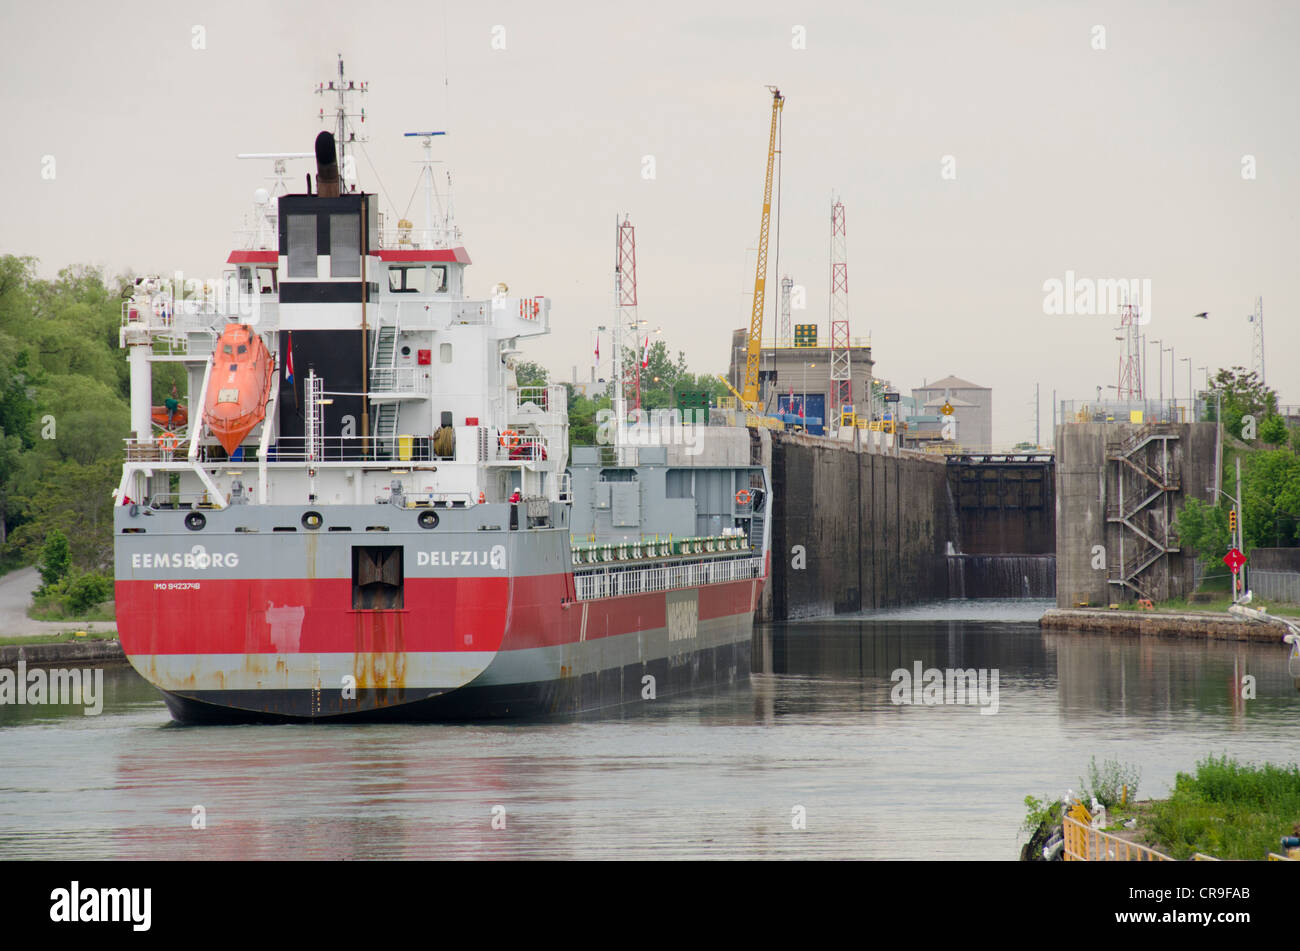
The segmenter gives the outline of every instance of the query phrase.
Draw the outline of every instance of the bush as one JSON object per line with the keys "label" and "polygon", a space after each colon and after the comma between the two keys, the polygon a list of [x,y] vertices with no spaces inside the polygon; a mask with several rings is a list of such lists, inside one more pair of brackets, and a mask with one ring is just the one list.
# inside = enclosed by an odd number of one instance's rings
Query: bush
{"label": "bush", "polygon": [[1081,797],[1086,803],[1088,796],[1094,797],[1109,810],[1123,801],[1127,805],[1134,801],[1139,784],[1141,772],[1139,767],[1112,760],[1106,760],[1099,769],[1094,755],[1090,762],[1088,780],[1080,779],[1081,789]]}
{"label": "bush", "polygon": [[68,539],[61,530],[53,529],[47,535],[41,551],[40,563],[38,569],[42,578],[42,593],[47,592],[66,577],[70,563],[70,553]]}
{"label": "bush", "polygon": [[67,612],[74,616],[81,616],[89,613],[96,605],[111,598],[113,593],[113,579],[103,574],[88,572],[69,579],[65,587],[64,601]]}

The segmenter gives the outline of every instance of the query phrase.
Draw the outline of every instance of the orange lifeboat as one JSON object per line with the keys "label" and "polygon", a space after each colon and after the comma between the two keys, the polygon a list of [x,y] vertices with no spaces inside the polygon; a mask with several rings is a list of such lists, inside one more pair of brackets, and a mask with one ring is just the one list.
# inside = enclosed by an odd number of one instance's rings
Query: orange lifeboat
{"label": "orange lifeboat", "polygon": [[174,413],[169,424],[169,418],[166,406],[152,406],[151,415],[153,423],[165,429],[172,429],[184,427],[188,421],[187,407],[182,403]]}
{"label": "orange lifeboat", "polygon": [[273,359],[259,335],[248,324],[229,324],[216,342],[206,398],[204,417],[206,423],[228,454],[233,454],[250,431],[263,420],[274,372]]}

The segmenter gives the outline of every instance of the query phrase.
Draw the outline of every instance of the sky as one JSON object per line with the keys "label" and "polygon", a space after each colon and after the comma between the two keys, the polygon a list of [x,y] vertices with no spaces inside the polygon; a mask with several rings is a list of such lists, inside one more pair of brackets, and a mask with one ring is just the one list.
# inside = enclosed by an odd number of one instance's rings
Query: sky
{"label": "sky", "polygon": [[[994,442],[1002,447],[1034,436],[1036,384],[1044,437],[1057,399],[1092,400],[1118,379],[1117,315],[1047,313],[1050,281],[1127,279],[1150,287],[1145,333],[1175,350],[1163,373],[1164,394],[1186,399],[1189,357],[1195,386],[1220,366],[1252,365],[1251,311],[1263,297],[1267,380],[1285,404],[1300,404],[1299,129],[1294,94],[1300,86],[1300,5],[1287,2],[993,2],[542,4],[194,2],[55,2],[0,7],[0,77],[7,130],[0,143],[7,207],[0,217],[0,253],[36,256],[46,277],[71,264],[216,279],[270,164],[235,158],[241,152],[309,151],[320,124],[316,82],[333,78],[342,52],[350,78],[369,82],[358,180],[386,209],[421,220],[416,143],[402,132],[442,128],[436,152],[452,175],[456,218],[471,258],[466,291],[483,297],[501,280],[515,293],[551,297],[552,335],[523,345],[560,380],[589,375],[594,328],[612,319],[615,222],[626,213],[636,227],[640,314],[696,372],[726,372],[732,329],[749,324],[773,84],[784,94],[778,243],[770,252],[766,334],[772,334],[778,267],[805,290],[807,308],[792,315],[828,336],[831,196],[846,205],[850,333],[871,338],[877,374],[905,391],[949,374],[993,388]],[[1147,357],[1150,394],[1157,392],[1155,345]],[[290,165],[294,191],[312,166]]]}

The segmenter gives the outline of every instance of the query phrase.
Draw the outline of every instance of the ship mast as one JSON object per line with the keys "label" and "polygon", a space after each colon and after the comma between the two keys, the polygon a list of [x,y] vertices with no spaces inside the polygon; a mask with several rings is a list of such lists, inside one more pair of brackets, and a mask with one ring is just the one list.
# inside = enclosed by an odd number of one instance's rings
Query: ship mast
{"label": "ship mast", "polygon": [[[339,169],[344,178],[355,177],[355,172],[350,176],[353,167],[348,164],[346,157],[347,145],[351,143],[363,143],[368,140],[364,137],[358,138],[355,131],[348,132],[348,120],[357,119],[363,124],[365,120],[364,106],[354,113],[349,102],[349,96],[354,93],[368,93],[368,82],[359,82],[345,79],[343,58],[340,52],[338,56],[338,79],[319,83],[315,90],[318,95],[325,96],[331,93],[336,94],[336,102],[333,113]],[[320,118],[323,123],[326,117],[326,111],[323,106],[320,110]]]}
{"label": "ship mast", "polygon": [[[421,166],[421,182],[424,188],[425,208],[425,232],[422,247],[431,248],[441,245],[448,247],[452,239],[452,230],[450,196],[450,182],[448,186],[448,207],[444,214],[434,180],[433,166],[441,162],[432,158],[432,137],[446,135],[445,131],[405,132],[404,137],[419,137],[423,139],[424,159],[419,162]],[[438,206],[438,220],[434,216],[434,203]],[[434,238],[440,231],[441,239]]]}

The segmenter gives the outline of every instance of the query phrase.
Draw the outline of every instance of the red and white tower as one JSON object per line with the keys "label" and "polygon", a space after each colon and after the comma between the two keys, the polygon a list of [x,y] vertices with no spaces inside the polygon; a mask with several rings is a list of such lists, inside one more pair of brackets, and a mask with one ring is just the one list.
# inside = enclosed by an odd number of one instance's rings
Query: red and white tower
{"label": "red and white tower", "polygon": [[1140,312],[1136,305],[1126,303],[1121,306],[1121,328],[1125,350],[1120,359],[1117,386],[1117,400],[1143,400],[1142,359],[1143,348],[1140,331]]}
{"label": "red and white tower", "polygon": [[843,203],[837,200],[832,205],[831,230],[830,321],[831,325],[830,364],[831,397],[837,424],[844,407],[853,405],[850,355],[845,209]]}
{"label": "red and white tower", "polygon": [[[623,330],[631,329],[635,333],[638,328],[635,230],[625,213],[623,221],[619,223],[617,233],[616,268],[618,276],[618,325],[614,331],[619,338]],[[635,396],[630,408],[640,409],[640,369],[642,361],[642,341],[635,336],[632,348],[635,358],[631,367],[616,366],[615,373],[623,386],[635,384]],[[619,359],[624,360],[620,352]]]}

